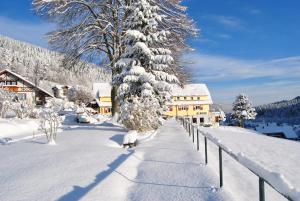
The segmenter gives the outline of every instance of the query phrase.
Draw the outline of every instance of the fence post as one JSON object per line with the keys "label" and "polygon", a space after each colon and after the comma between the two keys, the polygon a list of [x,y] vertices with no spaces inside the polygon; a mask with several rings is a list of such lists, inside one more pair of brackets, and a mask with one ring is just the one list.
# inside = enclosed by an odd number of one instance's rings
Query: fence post
{"label": "fence post", "polygon": [[197,128],[197,151],[199,151],[199,130]]}
{"label": "fence post", "polygon": [[207,139],[208,138],[204,137],[205,149],[205,164],[208,164],[208,160],[207,149]]}
{"label": "fence post", "polygon": [[260,176],[259,179],[259,201],[265,201],[265,192],[264,185],[264,181]]}
{"label": "fence post", "polygon": [[220,189],[223,185],[223,173],[222,158],[222,150],[220,146],[219,149],[219,166],[220,180]]}
{"label": "fence post", "polygon": [[193,124],[192,131],[193,131],[192,134],[192,140],[194,144],[194,137],[195,139],[194,134],[194,129],[195,129]]}

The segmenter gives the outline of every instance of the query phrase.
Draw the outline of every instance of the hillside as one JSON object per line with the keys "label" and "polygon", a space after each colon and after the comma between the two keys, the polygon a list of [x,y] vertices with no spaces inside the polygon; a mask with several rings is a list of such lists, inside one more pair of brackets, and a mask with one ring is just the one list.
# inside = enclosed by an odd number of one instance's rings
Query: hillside
{"label": "hillside", "polygon": [[1,57],[0,64],[0,70],[6,68],[18,73],[30,80],[43,80],[43,82],[64,84],[73,85],[81,85],[91,89],[92,82],[102,82],[110,80],[110,71],[100,68],[93,64],[81,62],[75,66],[70,70],[64,68],[62,62],[64,55],[56,52],[52,51],[23,42],[19,41],[0,35],[0,53]]}
{"label": "hillside", "polygon": [[291,100],[286,100],[278,102],[267,104],[260,106],[256,107],[256,110],[258,114],[257,116],[257,120],[263,120],[267,122],[285,123],[294,124],[300,124],[300,96],[297,97]]}

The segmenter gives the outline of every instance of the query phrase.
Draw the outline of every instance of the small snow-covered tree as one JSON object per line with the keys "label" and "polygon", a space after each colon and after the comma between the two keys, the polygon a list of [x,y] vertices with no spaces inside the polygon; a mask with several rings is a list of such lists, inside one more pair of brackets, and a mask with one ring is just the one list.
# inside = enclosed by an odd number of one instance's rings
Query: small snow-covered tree
{"label": "small snow-covered tree", "polygon": [[[178,78],[174,75],[170,74],[168,70],[174,61],[171,55],[171,51],[165,47],[165,42],[170,33],[165,30],[158,30],[158,22],[162,20],[163,16],[158,14],[159,7],[155,5],[154,0],[134,0],[132,6],[129,7],[130,13],[126,22],[127,28],[123,42],[125,46],[125,50],[120,60],[116,63],[116,67],[123,70],[120,74],[114,77],[114,83],[120,86],[118,90],[118,98],[121,103],[120,117],[122,122],[127,122],[128,112],[130,112],[132,117],[136,123],[130,125],[130,129],[141,130],[140,126],[143,126],[143,130],[150,130],[157,127],[156,122],[162,112],[163,107],[165,103],[165,98],[171,90],[171,84],[178,83]],[[133,110],[128,111],[128,106],[133,109],[137,109],[134,104],[144,107],[144,112],[139,110]],[[148,109],[146,102],[152,102],[154,107]],[[152,115],[143,119],[138,117],[143,115]],[[142,112],[142,114],[137,114],[138,111]],[[153,121],[146,123],[143,121]],[[142,121],[139,123],[136,121]]]}
{"label": "small snow-covered tree", "polygon": [[57,144],[56,143],[56,140],[58,128],[61,123],[62,120],[58,113],[61,109],[62,108],[61,101],[56,101],[56,99],[53,99],[48,102],[47,102],[45,106],[42,110],[40,114],[41,121],[40,123],[40,127],[44,132],[45,133],[47,138],[48,144],[53,145]]}
{"label": "small snow-covered tree", "polygon": [[233,104],[233,111],[231,115],[231,118],[238,123],[239,126],[243,127],[244,125],[244,121],[246,120],[255,119],[257,113],[255,112],[255,108],[252,108],[251,103],[248,97],[244,94],[241,94],[237,96],[235,101]]}

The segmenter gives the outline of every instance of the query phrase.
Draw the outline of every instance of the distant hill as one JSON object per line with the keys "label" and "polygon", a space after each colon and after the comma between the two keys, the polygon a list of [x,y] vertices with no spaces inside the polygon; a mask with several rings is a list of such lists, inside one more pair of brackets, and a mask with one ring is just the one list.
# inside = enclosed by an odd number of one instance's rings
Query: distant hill
{"label": "distant hill", "polygon": [[54,51],[32,45],[31,44],[19,41],[0,35],[0,53],[1,57],[0,62],[0,69],[9,69],[23,76],[32,81],[35,80],[41,80],[41,83],[55,83],[71,85],[80,85],[89,88],[91,88],[93,82],[103,82],[111,80],[111,76],[109,71],[99,67],[93,64],[82,62],[76,65],[70,71],[62,66],[62,62],[64,55]]}
{"label": "distant hill", "polygon": [[291,100],[286,100],[263,105],[256,107],[256,110],[258,114],[257,116],[257,120],[264,120],[267,122],[287,123],[292,124],[300,124],[300,96],[297,97]]}

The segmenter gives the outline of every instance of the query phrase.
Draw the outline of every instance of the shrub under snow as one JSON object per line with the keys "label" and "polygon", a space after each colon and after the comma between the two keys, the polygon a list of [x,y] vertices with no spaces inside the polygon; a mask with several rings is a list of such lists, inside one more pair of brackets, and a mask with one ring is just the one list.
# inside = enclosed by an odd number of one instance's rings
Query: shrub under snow
{"label": "shrub under snow", "polygon": [[127,129],[132,130],[136,130],[140,132],[148,131],[150,130],[157,129],[160,124],[159,117],[158,113],[157,112],[158,108],[160,107],[158,102],[156,99],[146,98],[143,99],[135,97],[130,100],[131,101],[125,100],[121,108],[122,119],[121,120],[123,124]]}

